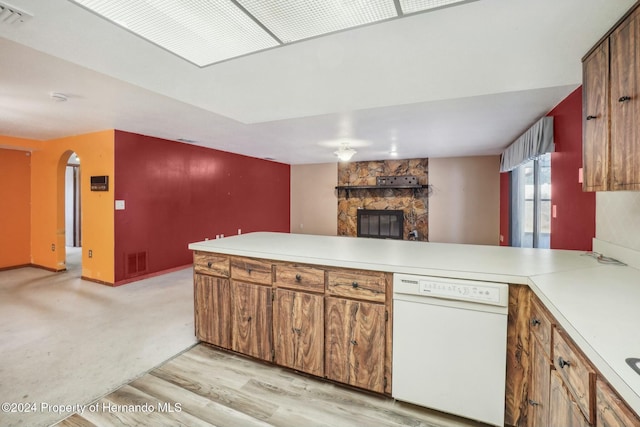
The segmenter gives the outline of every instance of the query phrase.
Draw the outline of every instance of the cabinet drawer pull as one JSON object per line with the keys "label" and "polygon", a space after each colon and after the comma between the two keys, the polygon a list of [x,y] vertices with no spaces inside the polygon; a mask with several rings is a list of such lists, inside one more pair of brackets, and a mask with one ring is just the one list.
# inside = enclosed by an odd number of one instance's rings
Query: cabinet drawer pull
{"label": "cabinet drawer pull", "polygon": [[297,275],[296,273],[295,280],[298,282],[300,282],[302,278],[302,276],[298,273]]}
{"label": "cabinet drawer pull", "polygon": [[597,118],[597,116],[592,115],[588,115],[586,118],[587,121],[592,120]]}
{"label": "cabinet drawer pull", "polygon": [[529,405],[534,406],[539,406],[539,403],[531,399],[528,400]]}
{"label": "cabinet drawer pull", "polygon": [[350,340],[350,343],[353,345],[357,345],[357,341],[355,340]]}
{"label": "cabinet drawer pull", "polygon": [[301,333],[301,329],[299,328],[292,328],[292,332],[293,332],[298,335],[302,334]]}
{"label": "cabinet drawer pull", "polygon": [[533,326],[537,326],[541,324],[541,321],[539,319],[535,318],[534,317],[531,321],[531,325]]}
{"label": "cabinet drawer pull", "polygon": [[618,101],[622,103],[623,102],[625,102],[631,100],[631,97],[627,96],[623,96],[621,97],[620,97]]}
{"label": "cabinet drawer pull", "polygon": [[562,369],[566,366],[571,366],[571,364],[570,362],[566,360],[561,357],[558,357],[558,364],[561,369]]}
{"label": "cabinet drawer pull", "polygon": [[354,282],[356,281],[352,282],[352,287],[354,288],[358,288],[359,286],[358,282]]}

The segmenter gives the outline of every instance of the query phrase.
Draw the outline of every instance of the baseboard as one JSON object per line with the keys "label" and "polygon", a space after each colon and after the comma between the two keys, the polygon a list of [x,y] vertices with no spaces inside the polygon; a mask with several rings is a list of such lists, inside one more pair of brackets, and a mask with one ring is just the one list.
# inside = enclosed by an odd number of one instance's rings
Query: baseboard
{"label": "baseboard", "polygon": [[609,242],[595,238],[593,240],[593,251],[608,257],[614,258],[625,263],[631,267],[638,269],[640,269],[640,251],[625,247]]}
{"label": "baseboard", "polygon": [[138,276],[117,281],[115,283],[113,286],[119,286],[138,281],[162,275],[192,267],[193,264],[190,263],[185,265],[163,270]]}
{"label": "baseboard", "polygon": [[112,283],[103,281],[96,279],[90,278],[85,276],[81,276],[81,280],[89,281],[92,282],[112,287],[117,286]]}
{"label": "baseboard", "polygon": [[32,264],[23,264],[21,265],[10,266],[4,267],[0,267],[0,271],[4,271],[18,269],[32,266]]}

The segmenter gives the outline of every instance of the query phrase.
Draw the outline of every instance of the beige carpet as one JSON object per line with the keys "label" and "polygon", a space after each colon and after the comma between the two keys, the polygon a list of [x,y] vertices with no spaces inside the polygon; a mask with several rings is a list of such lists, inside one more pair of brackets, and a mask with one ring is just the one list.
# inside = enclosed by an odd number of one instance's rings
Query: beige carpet
{"label": "beige carpet", "polygon": [[[45,426],[55,423],[75,411],[72,406],[91,402],[146,372],[196,343],[194,335],[192,270],[190,268],[115,288],[80,280],[79,250],[68,248],[67,272],[53,273],[31,267],[0,272],[0,402],[14,405],[3,405],[0,415],[0,426]],[[56,405],[70,405],[67,409]]]}

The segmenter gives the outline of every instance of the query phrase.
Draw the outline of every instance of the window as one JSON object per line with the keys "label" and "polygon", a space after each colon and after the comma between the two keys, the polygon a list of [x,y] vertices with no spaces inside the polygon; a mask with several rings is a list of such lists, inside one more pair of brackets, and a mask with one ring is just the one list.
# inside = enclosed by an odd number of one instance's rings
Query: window
{"label": "window", "polygon": [[511,175],[511,246],[538,248],[550,248],[551,191],[551,171],[550,154],[547,153],[512,170]]}

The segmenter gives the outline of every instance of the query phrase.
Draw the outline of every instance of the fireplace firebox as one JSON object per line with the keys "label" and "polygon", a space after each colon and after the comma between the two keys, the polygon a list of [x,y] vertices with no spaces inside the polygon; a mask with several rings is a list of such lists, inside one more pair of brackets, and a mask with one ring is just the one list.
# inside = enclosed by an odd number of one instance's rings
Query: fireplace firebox
{"label": "fireplace firebox", "polygon": [[403,239],[404,219],[404,215],[402,210],[380,210],[358,209],[357,214],[357,237],[366,237],[386,239]]}

